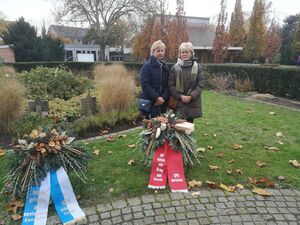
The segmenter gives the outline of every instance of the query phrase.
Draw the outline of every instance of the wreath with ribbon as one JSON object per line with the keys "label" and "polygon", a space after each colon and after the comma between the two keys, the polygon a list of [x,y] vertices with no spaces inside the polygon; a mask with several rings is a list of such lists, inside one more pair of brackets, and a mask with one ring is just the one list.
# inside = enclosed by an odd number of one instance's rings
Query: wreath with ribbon
{"label": "wreath with ribbon", "polygon": [[178,119],[175,115],[171,109],[170,111],[165,114],[164,115],[149,119],[143,119],[143,130],[140,134],[141,138],[141,145],[140,149],[145,153],[145,159],[146,165],[150,167],[152,163],[153,157],[155,151],[158,147],[162,146],[165,140],[169,140],[170,146],[176,151],[181,151],[182,153],[184,165],[193,165],[193,158],[195,158],[198,163],[200,163],[198,155],[196,151],[196,145],[195,140],[192,135],[194,128],[194,124],[182,119]]}

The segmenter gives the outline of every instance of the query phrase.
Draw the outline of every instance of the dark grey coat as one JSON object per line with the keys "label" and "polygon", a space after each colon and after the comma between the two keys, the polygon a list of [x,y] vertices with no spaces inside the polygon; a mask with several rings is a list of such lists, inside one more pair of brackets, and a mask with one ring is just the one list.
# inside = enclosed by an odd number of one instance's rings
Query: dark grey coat
{"label": "dark grey coat", "polygon": [[182,102],[180,96],[182,95],[186,95],[191,85],[191,74],[192,66],[190,66],[186,67],[182,66],[182,70],[184,86],[184,93],[180,93],[176,91],[176,81],[175,68],[174,66],[172,67],[170,72],[168,85],[169,87],[170,95],[173,95],[177,100],[177,104],[175,112],[176,113],[183,118],[195,118],[200,117],[202,116],[202,112],[201,95],[204,84],[204,80],[202,67],[198,64],[198,72],[196,80],[195,88],[191,92],[190,96],[192,96],[192,100],[187,104]]}

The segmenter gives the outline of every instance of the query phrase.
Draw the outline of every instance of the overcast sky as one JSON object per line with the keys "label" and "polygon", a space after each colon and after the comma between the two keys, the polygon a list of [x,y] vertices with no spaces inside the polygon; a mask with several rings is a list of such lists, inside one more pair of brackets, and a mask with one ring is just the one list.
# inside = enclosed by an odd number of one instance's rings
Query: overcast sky
{"label": "overcast sky", "polygon": [[[0,11],[6,15],[8,20],[14,21],[15,20],[22,16],[24,17],[26,21],[40,29],[43,20],[45,21],[46,27],[54,23],[54,19],[51,13],[51,9],[54,6],[51,4],[51,0],[0,0]],[[186,16],[210,17],[212,22],[220,10],[220,4],[221,0],[184,0],[185,4]],[[274,15],[278,16],[278,22],[282,23],[283,19],[287,16],[297,14],[295,13],[300,13],[300,0],[272,0],[273,4],[272,10],[274,11]],[[243,11],[249,14],[252,10],[254,0],[242,0]],[[227,0],[227,10],[229,18],[234,8],[235,0]],[[169,11],[174,12],[176,8],[176,0],[167,0],[169,5]]]}

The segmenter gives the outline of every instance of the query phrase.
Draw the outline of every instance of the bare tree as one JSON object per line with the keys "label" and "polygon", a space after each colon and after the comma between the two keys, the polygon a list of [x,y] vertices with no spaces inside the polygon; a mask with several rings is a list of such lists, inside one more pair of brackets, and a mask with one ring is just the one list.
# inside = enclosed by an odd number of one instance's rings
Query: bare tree
{"label": "bare tree", "polygon": [[96,42],[98,42],[100,46],[100,59],[102,62],[105,58],[105,48],[106,46],[114,43],[115,39],[110,37],[116,36],[114,34],[117,23],[121,20],[128,17],[132,13],[143,11],[148,13],[152,8],[153,10],[155,1],[145,0],[56,0],[57,5],[55,11],[57,21],[64,21],[82,23],[86,23],[90,26],[93,36],[97,38]]}

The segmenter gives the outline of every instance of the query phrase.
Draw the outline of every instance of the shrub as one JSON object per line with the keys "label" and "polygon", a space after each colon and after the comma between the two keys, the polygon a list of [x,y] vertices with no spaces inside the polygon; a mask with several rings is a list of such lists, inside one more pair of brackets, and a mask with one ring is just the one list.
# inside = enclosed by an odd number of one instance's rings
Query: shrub
{"label": "shrub", "polygon": [[20,117],[23,111],[24,107],[24,88],[22,84],[15,79],[13,78],[0,78],[0,133],[4,134],[6,133],[10,133],[11,131],[11,127],[12,123]]}
{"label": "shrub", "polygon": [[235,76],[231,74],[221,73],[217,73],[208,77],[208,82],[210,86],[214,89],[219,92],[223,92],[233,87],[234,81]]}
{"label": "shrub", "polygon": [[15,121],[12,127],[13,132],[16,137],[21,137],[26,134],[28,134],[34,129],[41,129],[52,125],[53,123],[54,125],[54,120],[52,119],[48,119],[43,116],[39,113],[34,112],[30,112],[26,111],[17,121]]}
{"label": "shrub", "polygon": [[242,79],[238,79],[234,81],[234,86],[235,90],[239,91],[240,92],[248,92],[252,90],[253,88],[253,82],[248,78],[247,78],[243,80]]}
{"label": "shrub", "polygon": [[60,98],[65,100],[69,99],[74,96],[79,95],[91,88],[91,81],[86,78],[82,77],[77,77],[72,74],[72,72],[68,71],[63,67],[55,68],[39,67],[33,69],[29,72],[24,72],[20,75],[22,82],[24,82],[27,92],[29,98],[34,98],[39,97],[47,99]]}
{"label": "shrub", "polygon": [[95,82],[99,89],[100,95],[100,112],[109,112],[114,111],[121,112],[125,111],[133,104],[135,97],[135,90],[133,74],[128,72],[128,70],[122,65],[113,64],[115,65],[97,65],[95,72]]}

